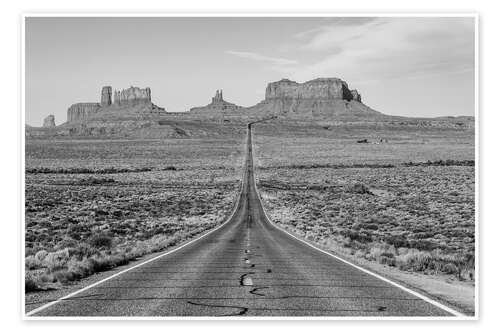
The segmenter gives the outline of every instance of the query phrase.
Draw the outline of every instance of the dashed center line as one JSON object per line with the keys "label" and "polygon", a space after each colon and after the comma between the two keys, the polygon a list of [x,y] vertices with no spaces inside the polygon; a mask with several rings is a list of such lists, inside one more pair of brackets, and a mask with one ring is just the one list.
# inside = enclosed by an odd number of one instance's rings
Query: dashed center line
{"label": "dashed center line", "polygon": [[243,274],[240,278],[240,285],[243,286],[252,286],[253,284],[252,278],[247,275],[254,274],[254,272],[248,272],[250,273]]}
{"label": "dashed center line", "polygon": [[243,285],[246,286],[253,286],[253,282],[251,278],[249,277],[244,277],[243,281]]}

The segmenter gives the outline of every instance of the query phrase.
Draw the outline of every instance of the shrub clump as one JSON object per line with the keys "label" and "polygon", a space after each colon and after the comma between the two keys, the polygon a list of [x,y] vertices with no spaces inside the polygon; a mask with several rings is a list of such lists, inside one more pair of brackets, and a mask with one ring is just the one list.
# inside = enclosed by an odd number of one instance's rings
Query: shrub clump
{"label": "shrub clump", "polygon": [[89,244],[93,247],[98,248],[107,248],[107,249],[111,248],[111,247],[113,243],[113,238],[110,236],[105,234],[102,234],[94,236],[89,240]]}
{"label": "shrub clump", "polygon": [[373,194],[367,186],[361,183],[357,183],[353,185],[349,188],[349,190],[350,192],[360,194],[368,194],[372,195]]}
{"label": "shrub clump", "polygon": [[56,287],[61,284],[66,284],[86,277],[97,272],[105,271],[121,265],[124,265],[137,258],[147,254],[164,250],[170,246],[174,246],[204,231],[211,226],[207,225],[194,228],[186,232],[178,232],[172,235],[159,234],[142,241],[138,241],[132,246],[123,247],[117,246],[113,247],[113,238],[106,234],[100,234],[93,237],[87,243],[81,242],[74,247],[58,250],[54,252],[40,251],[33,255],[26,257],[26,266],[25,287],[27,292],[46,289],[47,286]]}
{"label": "shrub clump", "polygon": [[25,276],[25,292],[35,291],[40,290],[39,283],[39,281],[36,275],[28,271]]}

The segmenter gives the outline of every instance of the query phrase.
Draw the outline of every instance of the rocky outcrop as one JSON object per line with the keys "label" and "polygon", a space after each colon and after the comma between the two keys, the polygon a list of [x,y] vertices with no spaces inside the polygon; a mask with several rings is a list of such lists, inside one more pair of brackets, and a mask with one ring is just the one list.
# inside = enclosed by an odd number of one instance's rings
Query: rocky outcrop
{"label": "rocky outcrop", "polygon": [[212,99],[212,104],[222,102],[224,101],[223,98],[222,90],[216,90],[216,94],[215,95]]}
{"label": "rocky outcrop", "polygon": [[335,99],[351,101],[353,98],[352,92],[349,89],[347,83],[337,78],[319,78],[301,84],[287,79],[283,79],[277,82],[269,83],[266,89],[265,100],[278,99],[326,99],[330,100]]}
{"label": "rocky outcrop", "polygon": [[67,112],[67,122],[70,123],[79,122],[83,121],[87,119],[92,115],[96,113],[102,106],[98,103],[78,103],[71,105]]}
{"label": "rocky outcrop", "polygon": [[351,90],[352,98],[353,100],[358,102],[361,103],[362,103],[361,96],[358,92],[357,90]]}
{"label": "rocky outcrop", "polygon": [[228,102],[223,99],[223,94],[222,90],[216,90],[215,96],[212,99],[211,103],[203,107],[195,107],[190,109],[190,112],[195,112],[213,113],[215,114],[226,111],[234,111],[242,108],[242,107],[232,103]]}
{"label": "rocky outcrop", "polygon": [[110,86],[105,86],[102,88],[101,95],[101,107],[106,107],[112,104],[112,87]]}
{"label": "rocky outcrop", "polygon": [[51,128],[56,126],[55,123],[55,119],[54,115],[48,115],[43,121],[43,127],[47,128]]}
{"label": "rocky outcrop", "polygon": [[256,105],[252,107],[245,109],[244,112],[250,114],[258,114],[262,116],[273,115],[278,115],[296,118],[329,118],[342,116],[357,117],[363,117],[379,115],[380,113],[373,110],[361,102],[361,96],[357,90],[350,90],[346,82],[338,78],[318,78],[304,83],[300,83],[286,79],[270,83],[267,86],[264,100]]}
{"label": "rocky outcrop", "polygon": [[71,105],[67,112],[67,123],[72,124],[86,122],[92,119],[99,119],[104,120],[112,118],[117,119],[127,117],[137,118],[138,117],[158,115],[165,113],[165,109],[157,106],[151,102],[151,88],[146,88],[142,89],[137,87],[132,87],[118,91],[114,91],[113,97],[113,91],[111,86],[104,86],[101,90],[101,99],[100,103],[78,103]]}
{"label": "rocky outcrop", "polygon": [[149,87],[143,89],[136,87],[131,86],[130,88],[124,89],[120,91],[114,91],[114,99],[113,103],[117,105],[127,104],[131,104],[144,102],[149,103],[151,102],[151,91]]}

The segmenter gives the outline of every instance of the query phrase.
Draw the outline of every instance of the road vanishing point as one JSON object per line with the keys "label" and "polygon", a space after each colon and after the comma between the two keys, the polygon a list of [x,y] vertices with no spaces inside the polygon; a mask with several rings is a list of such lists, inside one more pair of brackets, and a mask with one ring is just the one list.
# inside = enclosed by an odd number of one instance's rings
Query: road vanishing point
{"label": "road vanishing point", "polygon": [[221,226],[184,245],[117,273],[107,278],[40,307],[28,313],[28,317],[112,317],[257,316],[270,316],[381,317],[429,317],[461,316],[461,314],[429,298],[366,270],[325,251],[316,248],[275,226],[267,217],[255,185],[252,148],[252,124],[248,124],[246,157],[239,200],[230,218]]}

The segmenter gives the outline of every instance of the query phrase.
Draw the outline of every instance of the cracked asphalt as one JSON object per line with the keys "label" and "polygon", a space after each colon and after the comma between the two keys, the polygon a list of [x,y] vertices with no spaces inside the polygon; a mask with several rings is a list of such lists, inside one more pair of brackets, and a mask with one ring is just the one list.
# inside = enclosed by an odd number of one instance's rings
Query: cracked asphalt
{"label": "cracked asphalt", "polygon": [[266,217],[255,189],[250,124],[247,142],[247,156],[241,196],[236,210],[231,220],[209,235],[170,254],[131,270],[37,312],[34,316],[260,316],[450,316],[447,312],[405,291],[308,246],[271,225]]}

